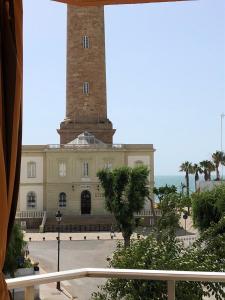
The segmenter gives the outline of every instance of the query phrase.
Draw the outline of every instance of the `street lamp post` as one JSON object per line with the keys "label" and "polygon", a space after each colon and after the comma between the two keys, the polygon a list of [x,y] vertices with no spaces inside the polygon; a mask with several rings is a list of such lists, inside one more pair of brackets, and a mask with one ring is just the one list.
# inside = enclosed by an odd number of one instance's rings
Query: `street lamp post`
{"label": "street lamp post", "polygon": [[188,216],[188,212],[186,211],[184,211],[183,216],[183,218],[185,222],[185,236],[187,233],[186,227],[186,223]]}
{"label": "street lamp post", "polygon": [[[58,243],[58,255],[57,266],[57,270],[59,273],[60,269],[60,224],[62,219],[62,215],[60,211],[58,209],[58,211],[55,216],[56,218],[56,220],[58,224],[58,235],[57,239]],[[58,281],[56,285],[56,288],[59,290],[61,290],[60,283],[60,281]]]}

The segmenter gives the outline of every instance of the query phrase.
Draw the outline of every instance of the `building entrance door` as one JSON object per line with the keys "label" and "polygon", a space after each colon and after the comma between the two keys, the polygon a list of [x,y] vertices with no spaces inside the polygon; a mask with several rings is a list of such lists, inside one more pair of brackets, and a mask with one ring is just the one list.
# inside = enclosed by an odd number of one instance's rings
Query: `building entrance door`
{"label": "building entrance door", "polygon": [[91,193],[87,190],[86,190],[81,193],[81,212],[82,216],[84,214],[91,214]]}

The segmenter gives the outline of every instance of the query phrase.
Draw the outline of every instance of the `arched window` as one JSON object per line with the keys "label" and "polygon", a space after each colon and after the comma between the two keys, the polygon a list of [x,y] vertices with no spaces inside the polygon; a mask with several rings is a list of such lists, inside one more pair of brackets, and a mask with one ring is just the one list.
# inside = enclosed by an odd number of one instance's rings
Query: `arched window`
{"label": "arched window", "polygon": [[87,36],[83,36],[82,40],[83,48],[89,48],[90,46],[89,41],[89,37]]}
{"label": "arched window", "polygon": [[28,191],[27,198],[27,209],[32,209],[36,208],[36,203],[37,205],[36,201],[37,203],[37,198],[35,192],[31,191],[29,193]]}
{"label": "arched window", "polygon": [[143,161],[139,160],[137,161],[135,161],[135,167],[143,166],[144,165]]}
{"label": "arched window", "polygon": [[36,176],[36,162],[31,161],[27,163],[27,177],[30,178],[35,178]]}
{"label": "arched window", "polygon": [[59,176],[61,177],[65,177],[66,175],[66,166],[65,162],[59,162]]}
{"label": "arched window", "polygon": [[83,85],[83,94],[88,95],[89,93],[89,82],[84,82]]}
{"label": "arched window", "polygon": [[84,161],[83,164],[83,175],[84,177],[88,177],[89,173],[89,166],[87,161]]}
{"label": "arched window", "polygon": [[66,193],[62,192],[59,194],[59,207],[66,207]]}

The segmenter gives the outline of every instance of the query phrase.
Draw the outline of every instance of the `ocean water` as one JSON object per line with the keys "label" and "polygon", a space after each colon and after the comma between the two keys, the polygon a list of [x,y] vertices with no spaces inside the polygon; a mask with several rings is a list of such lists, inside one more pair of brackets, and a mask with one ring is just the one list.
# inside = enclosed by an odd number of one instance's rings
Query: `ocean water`
{"label": "ocean water", "polygon": [[[169,185],[174,185],[177,187],[178,191],[181,191],[181,183],[185,184],[185,176],[179,175],[171,175],[167,176],[155,176],[155,187],[165,186],[166,184]],[[190,186],[190,192],[194,192],[195,190],[195,185],[194,176],[192,175],[189,176]]]}

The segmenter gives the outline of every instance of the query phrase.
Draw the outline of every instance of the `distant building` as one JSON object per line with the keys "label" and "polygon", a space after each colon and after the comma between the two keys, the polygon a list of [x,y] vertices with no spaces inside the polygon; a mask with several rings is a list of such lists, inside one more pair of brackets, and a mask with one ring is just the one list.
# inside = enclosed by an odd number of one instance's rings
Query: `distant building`
{"label": "distant building", "polygon": [[[47,212],[47,216],[55,223],[54,216],[58,208],[63,213],[64,217],[74,217],[83,216],[84,220],[80,219],[77,225],[88,224],[87,216],[97,217],[92,219],[97,223],[104,216],[110,215],[105,211],[104,194],[96,176],[97,171],[103,168],[107,168],[112,169],[124,165],[131,166],[131,167],[142,164],[146,165],[151,170],[149,178],[150,186],[154,185],[154,150],[152,145],[110,145],[101,143],[92,136],[86,133],[81,135],[71,144],[62,145],[24,146],[23,150],[21,172],[21,180],[18,207],[18,211],[25,212],[39,212],[43,211]],[[104,219],[103,225],[111,225],[111,219]],[[145,206],[146,211],[151,210],[148,199]],[[67,218],[70,224],[74,223],[71,218]],[[95,143],[88,144],[92,138]],[[39,218],[44,216],[40,214]]]}
{"label": "distant building", "polygon": [[214,190],[213,189],[216,187],[223,185],[225,185],[225,181],[223,180],[217,181],[213,180],[209,181],[206,181],[202,179],[202,180],[197,181],[197,190],[202,192]]}
{"label": "distant building", "polygon": [[[149,188],[154,186],[154,149],[152,144],[144,145],[135,144],[127,145],[119,145],[113,144],[113,135],[115,130],[107,117],[105,56],[104,21],[104,7],[95,7],[85,8],[68,6],[67,49],[67,83],[66,116],[59,129],[60,145],[31,145],[23,146],[22,155],[21,176],[17,218],[21,220],[23,225],[29,227],[36,227],[41,224],[47,230],[55,230],[55,220],[54,216],[57,210],[63,211],[63,230],[67,231],[100,230],[108,230],[113,222],[113,218],[105,211],[104,195],[96,175],[97,171],[103,168],[111,169],[122,166],[134,166],[142,164],[147,166],[150,170],[149,181]],[[148,199],[146,202],[144,215],[149,216],[150,205]]]}

